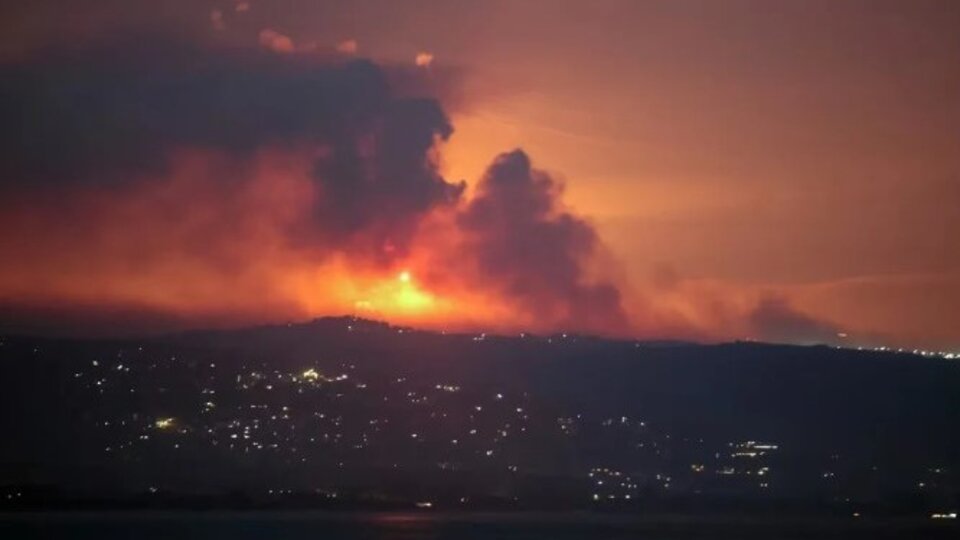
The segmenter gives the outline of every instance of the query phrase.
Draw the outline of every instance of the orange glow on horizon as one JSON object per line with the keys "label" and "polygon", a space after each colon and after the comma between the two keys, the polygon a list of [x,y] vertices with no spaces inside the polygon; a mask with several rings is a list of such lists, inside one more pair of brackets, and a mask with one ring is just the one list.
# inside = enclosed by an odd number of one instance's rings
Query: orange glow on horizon
{"label": "orange glow on horizon", "polygon": [[[65,208],[62,199],[24,201],[0,217],[0,227],[14,233],[0,237],[0,247],[10,263],[0,267],[0,301],[15,305],[118,312],[131,311],[163,315],[182,327],[246,325],[350,314],[429,329],[510,333],[572,331],[622,336],[626,329],[575,325],[562,312],[528,312],[507,287],[497,283],[462,255],[458,228],[449,226],[452,216],[441,211],[425,216],[405,255],[385,263],[348,250],[349,246],[325,250],[310,243],[293,244],[288,231],[309,217],[315,192],[309,176],[311,155],[305,151],[265,151],[239,166],[220,155],[190,151],[175,156],[166,178],[130,183],[121,189],[75,193]],[[713,335],[738,335],[739,327],[700,308],[706,302],[715,310],[716,296],[704,303],[701,289],[684,288],[653,299],[622,298],[639,335],[704,336],[701,329],[712,326]],[[48,219],[49,213],[62,213],[67,208],[69,219]],[[229,177],[227,184],[210,179]],[[28,236],[41,242],[24,242]]]}
{"label": "orange glow on horizon", "polygon": [[[430,217],[405,255],[387,264],[341,250],[291,243],[289,231],[310,216],[314,190],[309,174],[312,155],[299,149],[291,151],[264,151],[240,166],[224,156],[202,152],[183,152],[173,157],[170,173],[161,179],[150,178],[108,191],[76,192],[68,198],[69,219],[48,219],[50,214],[64,212],[63,199],[27,198],[0,216],[0,227],[13,233],[0,236],[0,246],[10,262],[0,267],[0,302],[17,306],[74,310],[133,311],[172,317],[180,326],[232,326],[348,314],[429,328],[456,329],[530,329],[537,324],[490,288],[477,287],[464,263],[447,257],[457,239],[442,214]],[[234,175],[225,183],[211,179],[228,177]],[[28,236],[41,241],[21,241]]]}
{"label": "orange glow on horizon", "polygon": [[[424,217],[407,252],[384,263],[344,249],[327,251],[308,242],[293,244],[288,231],[309,217],[316,194],[309,173],[313,153],[298,150],[266,150],[239,164],[221,155],[186,151],[175,156],[165,178],[131,182],[118,189],[58,193],[56,198],[35,197],[13,202],[0,216],[0,248],[7,262],[0,267],[0,303],[28,310],[63,310],[82,321],[91,312],[100,315],[108,334],[119,313],[145,314],[143,329],[157,331],[150,321],[162,320],[175,328],[239,326],[349,314],[433,330],[507,333],[569,331],[604,334],[604,328],[570,325],[561,315],[526,312],[508,289],[492,281],[458,252],[459,233],[442,210]],[[752,335],[748,314],[768,290],[785,291],[793,298],[817,300],[833,288],[734,285],[719,280],[675,278],[633,282],[637,289],[624,288],[622,301],[633,329],[606,330],[608,336],[728,339]],[[853,335],[870,329],[844,326]]]}

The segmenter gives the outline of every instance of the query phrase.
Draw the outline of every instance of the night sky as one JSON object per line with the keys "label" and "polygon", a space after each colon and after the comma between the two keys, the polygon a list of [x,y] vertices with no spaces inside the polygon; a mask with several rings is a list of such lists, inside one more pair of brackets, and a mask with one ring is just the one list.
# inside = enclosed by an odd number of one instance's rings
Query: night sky
{"label": "night sky", "polygon": [[105,335],[289,321],[349,313],[440,330],[583,332],[614,336],[716,340],[740,339],[960,349],[960,39],[960,3],[952,1],[591,1],[357,1],[275,0],[225,1],[39,1],[3,3],[0,17],[0,329],[53,334]]}

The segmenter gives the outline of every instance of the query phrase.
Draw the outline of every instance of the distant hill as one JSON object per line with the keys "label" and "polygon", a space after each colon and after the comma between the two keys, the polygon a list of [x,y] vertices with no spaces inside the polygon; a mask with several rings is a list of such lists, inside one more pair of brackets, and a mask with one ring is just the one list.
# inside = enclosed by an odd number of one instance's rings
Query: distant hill
{"label": "distant hill", "polygon": [[[81,498],[146,492],[271,494],[338,493],[355,501],[413,501],[419,498],[592,506],[617,501],[660,501],[790,500],[835,507],[872,504],[916,510],[956,504],[960,488],[960,362],[905,354],[754,343],[702,344],[601,339],[577,335],[505,336],[434,333],[349,317],[236,330],[194,331],[147,339],[89,340],[2,337],[0,347],[3,405],[0,414],[0,486],[55,486],[57,493]],[[607,494],[597,483],[601,469],[618,472],[617,489]]]}

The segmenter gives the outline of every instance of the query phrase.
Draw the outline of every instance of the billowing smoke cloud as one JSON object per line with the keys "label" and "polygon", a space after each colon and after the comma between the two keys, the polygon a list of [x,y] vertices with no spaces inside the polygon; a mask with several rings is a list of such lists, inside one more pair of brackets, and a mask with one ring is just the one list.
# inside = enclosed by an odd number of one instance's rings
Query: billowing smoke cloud
{"label": "billowing smoke cloud", "polygon": [[839,330],[833,325],[827,322],[815,319],[796,310],[785,298],[769,295],[760,299],[749,315],[748,320],[759,338],[767,341],[812,344],[832,343],[836,341]]}
{"label": "billowing smoke cloud", "polygon": [[588,223],[559,207],[560,187],[550,176],[531,167],[530,160],[524,152],[517,150],[498,156],[478,185],[476,194],[457,221],[465,233],[466,250],[475,258],[482,276],[519,307],[550,326],[583,329],[603,333],[624,332],[628,327],[618,289],[609,282],[591,282],[585,270],[585,262],[595,255],[598,244],[596,233]]}
{"label": "billowing smoke cloud", "polygon": [[[0,274],[0,296],[29,307],[31,294],[49,304],[78,289],[84,306],[121,299],[123,308],[174,310],[183,303],[193,312],[215,312],[219,308],[256,309],[257,298],[279,310],[291,298],[263,298],[280,289],[311,306],[377,305],[346,276],[380,267],[380,280],[393,283],[397,265],[445,259],[444,278],[423,280],[434,289],[376,292],[388,286],[366,287],[401,309],[450,308],[461,298],[499,308],[501,326],[620,333],[630,328],[615,285],[592,279],[585,270],[599,243],[592,227],[561,207],[559,184],[535,169],[521,150],[499,156],[480,182],[473,200],[464,200],[464,184],[447,182],[437,171],[436,146],[454,131],[438,100],[398,91],[391,83],[434,77],[433,72],[409,66],[399,76],[373,63],[288,50],[212,49],[172,40],[120,40],[75,50],[46,52],[0,67],[0,190],[9,196],[8,231],[34,230],[38,241],[22,242],[9,233],[0,243],[40,273],[8,264]],[[426,220],[442,224],[443,235],[431,237],[420,232]],[[324,305],[316,296],[344,296]],[[310,278],[312,269],[323,266],[323,277]],[[420,90],[430,84],[415,80],[409,87]],[[263,284],[282,280],[286,289]],[[63,253],[43,246],[65,246]],[[66,276],[46,269],[62,267]]]}
{"label": "billowing smoke cloud", "polygon": [[304,231],[312,242],[322,241],[341,247],[357,243],[354,233],[364,236],[363,246],[374,250],[403,251],[417,217],[436,206],[455,203],[463,186],[447,183],[438,173],[429,152],[437,139],[445,139],[453,131],[441,107],[431,99],[399,98],[391,90],[383,69],[369,62],[332,63],[303,55],[274,54],[264,51],[218,51],[164,39],[141,46],[128,39],[71,52],[62,51],[0,67],[0,188],[47,184],[120,182],[165,171],[172,151],[182,148],[220,150],[242,157],[264,147],[296,147],[316,153],[314,176],[318,198],[312,231]]}
{"label": "billowing smoke cloud", "polygon": [[653,296],[626,299],[617,282],[595,272],[601,243],[592,225],[562,205],[562,186],[517,150],[497,156],[468,199],[464,184],[448,182],[439,172],[436,155],[454,129],[434,94],[442,66],[384,67],[343,55],[326,57],[295,47],[212,48],[187,41],[140,36],[87,46],[43,51],[0,65],[0,296],[1,328],[13,313],[33,317],[44,330],[80,319],[95,326],[230,324],[295,319],[362,309],[365,315],[452,328],[586,332],[623,335],[823,340],[834,328],[801,315],[779,298],[733,306],[727,295],[665,274]]}

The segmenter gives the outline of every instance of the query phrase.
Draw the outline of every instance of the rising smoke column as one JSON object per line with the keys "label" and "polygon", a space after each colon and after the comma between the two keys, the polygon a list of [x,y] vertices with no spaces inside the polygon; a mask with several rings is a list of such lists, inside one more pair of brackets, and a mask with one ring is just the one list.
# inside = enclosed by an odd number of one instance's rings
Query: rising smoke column
{"label": "rising smoke column", "polygon": [[590,224],[560,207],[560,189],[558,183],[545,173],[532,168],[528,157],[521,149],[499,155],[480,181],[476,194],[458,217],[457,223],[465,234],[464,255],[475,263],[479,280],[502,295],[518,309],[531,316],[535,324],[548,328],[572,329],[607,334],[627,332],[629,325],[621,304],[621,296],[617,287],[607,281],[592,281],[585,270],[585,263],[595,255],[599,245],[597,234]]}

